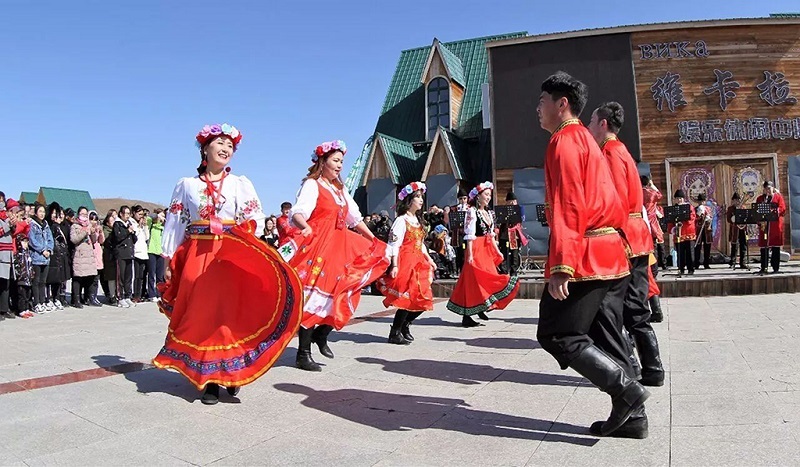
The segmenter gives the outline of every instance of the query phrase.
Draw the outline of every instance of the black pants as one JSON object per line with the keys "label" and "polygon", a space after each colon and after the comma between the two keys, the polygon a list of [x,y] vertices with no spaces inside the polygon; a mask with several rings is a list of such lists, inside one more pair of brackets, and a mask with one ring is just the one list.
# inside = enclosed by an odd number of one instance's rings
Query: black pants
{"label": "black pants", "polygon": [[11,309],[10,306],[10,279],[0,278],[0,313],[9,314]]}
{"label": "black pants", "polygon": [[540,302],[539,324],[537,332],[537,339],[544,349],[557,360],[562,369],[566,369],[586,348],[593,344],[599,348],[622,367],[628,375],[633,373],[630,360],[631,350],[629,342],[623,336],[623,301],[630,276],[614,280],[597,280],[581,282],[572,282],[568,284],[569,296],[563,301],[556,300],[549,293],[546,287]]}
{"label": "black pants", "polygon": [[133,297],[139,299],[143,297],[143,290],[146,285],[146,269],[148,260],[138,259],[140,258],[134,258],[133,262],[134,274],[134,280]]}
{"label": "black pants", "polygon": [[764,271],[767,269],[768,264],[771,264],[772,268],[774,272],[778,272],[780,264],[780,247],[773,246],[768,248],[760,248],[761,256],[761,270]]}
{"label": "black pants", "polygon": [[662,241],[661,243],[656,242],[656,240],[654,237],[654,244],[655,244],[657,264],[659,268],[666,269],[665,254],[665,245]]}
{"label": "black pants", "polygon": [[504,273],[512,275],[518,275],[520,266],[520,254],[519,249],[511,249],[507,239],[500,242],[500,250],[504,260],[502,265]]}
{"label": "black pants", "polygon": [[40,305],[46,303],[46,282],[49,266],[50,265],[33,265],[33,275],[32,288],[34,301],[34,305]]}
{"label": "black pants", "polygon": [[116,259],[117,273],[116,287],[117,289],[116,293],[118,299],[129,299],[132,297],[133,267],[133,259]]}
{"label": "black pants", "polygon": [[47,296],[46,298],[50,301],[54,301],[60,299],[63,305],[67,300],[63,296],[66,292],[65,282],[60,283],[53,283],[47,284],[46,292]]}
{"label": "black pants", "polygon": [[649,256],[645,255],[630,259],[631,265],[631,279],[628,284],[624,300],[623,315],[624,326],[630,335],[636,339],[637,335],[644,335],[652,331],[653,329],[649,322],[651,312],[649,308],[647,296],[649,291],[649,285],[648,268]]}
{"label": "black pants", "polygon": [[694,272],[694,262],[692,257],[693,241],[686,240],[676,244],[678,266],[680,273],[683,273],[686,268],[688,268],[689,273]]}
{"label": "black pants", "polygon": [[463,268],[464,260],[464,252],[463,243],[455,247],[456,259],[456,271],[458,275]]}
{"label": "black pants", "polygon": [[23,285],[18,284],[16,290],[17,300],[16,305],[18,314],[25,311],[31,311],[34,306],[32,298],[32,290],[31,286]]}
{"label": "black pants", "polygon": [[165,282],[164,274],[165,268],[164,258],[161,255],[149,254],[148,277],[148,294],[151,299],[159,296],[159,295],[156,285]]}
{"label": "black pants", "polygon": [[738,245],[739,259],[739,263],[743,268],[746,267],[745,260],[748,248],[747,244],[746,233],[744,229],[737,229],[737,238],[732,240],[730,244],[731,245],[730,264],[732,267],[735,263],[737,252],[737,247]]}
{"label": "black pants", "polygon": [[72,294],[71,299],[73,304],[76,304],[82,301],[88,303],[91,298],[92,287],[96,276],[86,276],[82,277],[72,277]]}
{"label": "black pants", "polygon": [[701,245],[704,257],[703,266],[707,268],[710,264],[711,243],[707,239],[705,234],[699,234],[694,249],[694,267],[698,269],[700,265],[701,251]]}

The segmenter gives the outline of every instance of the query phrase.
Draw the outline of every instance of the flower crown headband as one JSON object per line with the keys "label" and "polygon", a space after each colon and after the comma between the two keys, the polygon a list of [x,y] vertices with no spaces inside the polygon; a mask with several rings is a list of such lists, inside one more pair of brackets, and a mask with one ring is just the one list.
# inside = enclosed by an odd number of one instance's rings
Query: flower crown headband
{"label": "flower crown headband", "polygon": [[230,137],[236,149],[242,138],[242,135],[237,128],[224,122],[224,124],[205,125],[196,136],[196,143],[198,147],[201,147],[209,141],[217,136],[224,135]]}
{"label": "flower crown headband", "polygon": [[325,142],[316,147],[313,153],[311,158],[312,162],[316,163],[319,159],[327,153],[336,150],[341,151],[344,156],[347,151],[344,141],[340,140],[332,140],[334,141]]}
{"label": "flower crown headband", "polygon": [[470,201],[474,199],[478,196],[478,194],[487,189],[494,190],[494,185],[490,182],[487,181],[480,184],[474,188],[470,191],[468,196]]}
{"label": "flower crown headband", "polygon": [[412,182],[404,187],[398,194],[398,200],[402,201],[409,195],[415,192],[421,190],[424,194],[427,189],[425,184],[422,182]]}

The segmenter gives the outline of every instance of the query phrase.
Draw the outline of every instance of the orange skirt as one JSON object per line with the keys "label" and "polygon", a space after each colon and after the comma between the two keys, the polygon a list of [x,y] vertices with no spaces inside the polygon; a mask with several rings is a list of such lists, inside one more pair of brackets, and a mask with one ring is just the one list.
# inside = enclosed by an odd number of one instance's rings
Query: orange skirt
{"label": "orange skirt", "polygon": [[161,287],[162,297],[158,307],[170,320],[165,344],[152,363],[159,368],[171,368],[183,374],[200,390],[209,382],[227,386],[243,386],[256,380],[272,366],[298,330],[302,314],[302,288],[296,274],[275,251],[252,235],[256,224],[252,221],[239,226],[227,226],[223,235],[209,235],[207,224],[189,226],[190,237],[177,250],[171,261],[172,280]]}
{"label": "orange skirt", "polygon": [[472,241],[473,263],[469,264],[465,261],[463,268],[447,305],[448,309],[456,314],[469,316],[497,309],[504,309],[516,296],[519,288],[518,277],[501,274],[497,273],[497,266],[502,263],[503,258],[495,245],[492,237],[484,236]]}
{"label": "orange skirt", "polygon": [[398,261],[398,275],[394,278],[387,274],[380,278],[377,282],[378,290],[386,297],[383,301],[384,306],[388,308],[393,307],[410,311],[433,311],[433,297],[431,285],[433,278],[433,271],[430,264],[426,258],[416,250],[412,252],[402,249]]}

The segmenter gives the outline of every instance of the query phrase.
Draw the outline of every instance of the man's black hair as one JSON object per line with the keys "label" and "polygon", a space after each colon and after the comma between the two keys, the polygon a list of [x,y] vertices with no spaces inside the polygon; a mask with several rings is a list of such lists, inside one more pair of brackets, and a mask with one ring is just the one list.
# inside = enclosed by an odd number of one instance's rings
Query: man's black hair
{"label": "man's black hair", "polygon": [[618,102],[605,102],[598,107],[596,111],[598,122],[601,120],[606,120],[609,130],[617,135],[624,123],[624,109]]}
{"label": "man's black hair", "polygon": [[588,88],[584,83],[574,78],[566,72],[559,71],[546,79],[541,86],[541,91],[545,92],[551,95],[554,101],[566,96],[573,116],[578,117],[585,106],[588,99]]}

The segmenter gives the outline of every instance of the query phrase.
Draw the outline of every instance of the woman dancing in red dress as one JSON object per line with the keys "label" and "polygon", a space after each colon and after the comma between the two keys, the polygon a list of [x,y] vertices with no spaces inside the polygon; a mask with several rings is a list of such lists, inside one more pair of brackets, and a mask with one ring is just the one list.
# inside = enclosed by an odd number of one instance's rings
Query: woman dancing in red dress
{"label": "woman dancing in red dress", "polygon": [[433,298],[431,286],[436,265],[430,256],[423,241],[426,235],[421,212],[426,185],[421,182],[414,182],[404,187],[398,195],[397,217],[393,224],[389,245],[392,265],[388,274],[380,278],[377,283],[378,290],[386,297],[383,302],[384,306],[397,308],[389,336],[388,342],[393,344],[408,345],[414,340],[409,328],[412,321],[425,311],[433,311]]}
{"label": "woman dancing in red dress", "polygon": [[170,320],[165,344],[153,361],[157,367],[174,369],[184,375],[199,389],[206,388],[201,400],[205,405],[218,403],[219,385],[224,385],[231,396],[236,395],[240,387],[254,381],[268,370],[280,355],[299,327],[302,311],[301,285],[296,274],[273,250],[253,235],[262,231],[265,217],[253,185],[247,178],[230,174],[228,165],[243,136],[234,126],[224,124],[204,127],[196,137],[202,159],[197,176],[182,178],[175,187],[164,227],[162,245],[167,265],[159,308]]}
{"label": "woman dancing in red dress", "polygon": [[[387,245],[375,238],[365,224],[354,200],[344,188],[340,176],[346,148],[344,142],[337,140],[319,145],[311,156],[313,164],[309,169],[290,214],[292,222],[301,230],[288,241],[279,246],[278,251],[297,272],[303,285],[305,301],[302,323],[298,334],[299,342],[296,364],[298,368],[309,371],[321,371],[321,366],[311,357],[311,342],[316,343],[322,355],[328,358],[335,357],[326,340],[332,329],[341,329],[351,318],[360,300],[361,289],[374,281],[384,273],[389,263],[387,256]],[[347,229],[354,228],[358,234]]]}
{"label": "woman dancing in red dress", "polygon": [[519,286],[517,277],[497,273],[497,266],[504,261],[495,241],[493,213],[486,209],[490,201],[494,187],[492,183],[487,181],[472,189],[469,194],[469,207],[466,215],[464,229],[464,239],[466,243],[464,266],[447,305],[448,310],[463,316],[461,326],[468,327],[480,326],[470,317],[477,314],[484,320],[489,319],[484,313],[496,309],[504,309],[516,296]]}

